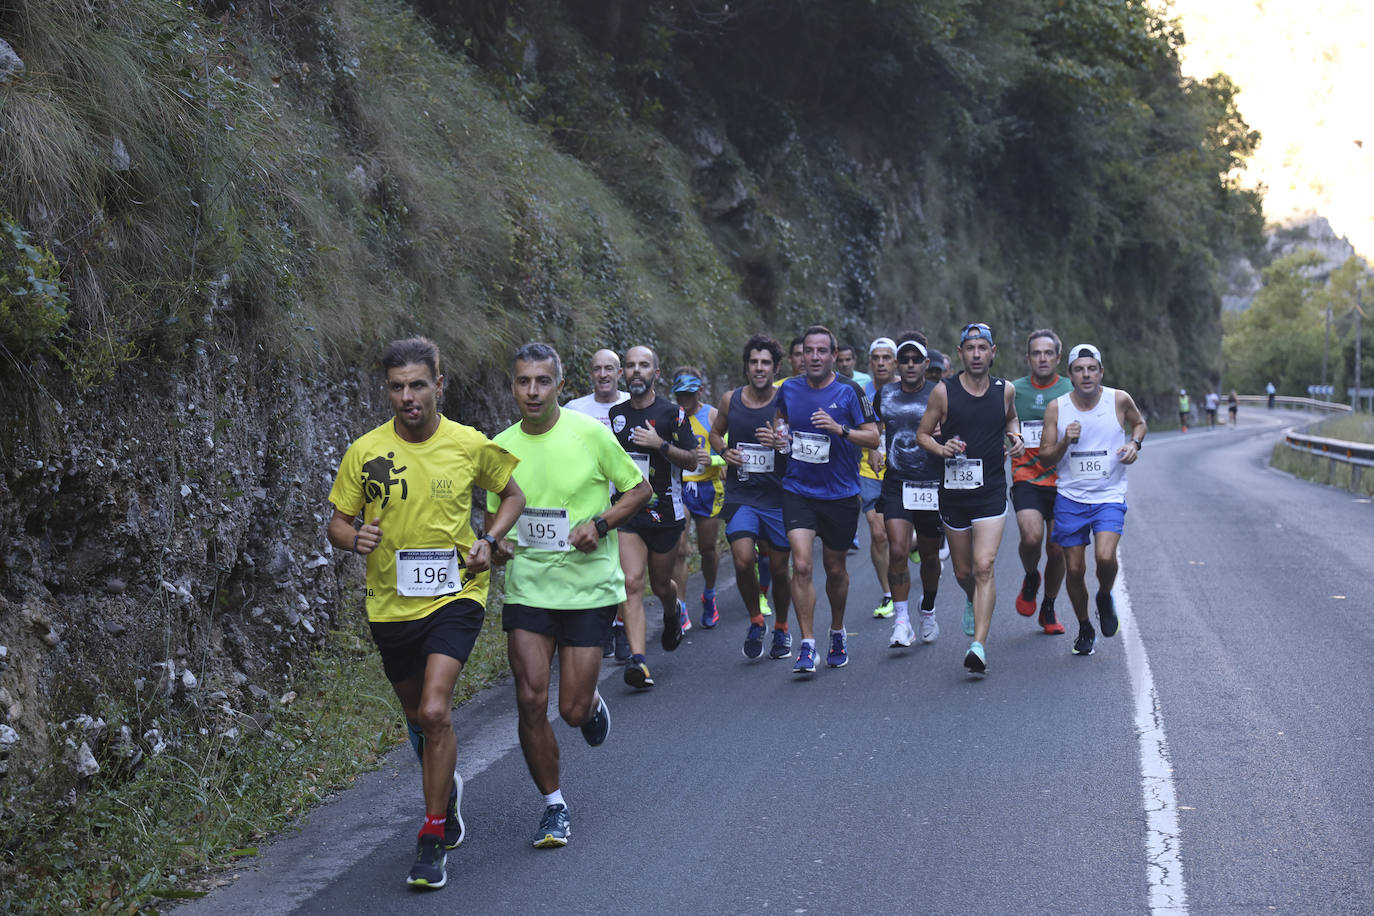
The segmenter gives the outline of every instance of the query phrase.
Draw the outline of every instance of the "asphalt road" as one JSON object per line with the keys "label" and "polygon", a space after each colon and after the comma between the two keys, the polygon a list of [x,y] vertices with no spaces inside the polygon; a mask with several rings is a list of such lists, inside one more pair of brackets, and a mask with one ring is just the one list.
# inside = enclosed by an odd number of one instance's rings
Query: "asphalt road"
{"label": "asphalt road", "polygon": [[404,885],[420,816],[418,769],[408,746],[272,844],[228,885],[178,913],[831,913],[835,912],[1374,913],[1374,813],[1370,611],[1373,596],[1374,508],[1366,501],[1267,469],[1267,455],[1287,413],[1243,410],[1239,429],[1151,435],[1132,474],[1118,595],[1124,631],[1088,658],[1071,657],[1072,615],[1065,595],[1058,604],[1070,634],[1050,637],[1011,609],[1020,578],[1013,523],[1002,548],[987,678],[972,678],[962,669],[961,595],[947,572],[938,606],[942,635],[934,645],[890,650],[890,623],[870,617],[880,594],[865,550],[851,557],[850,665],[803,679],[791,675],[791,661],[745,660],[739,650],[747,623],[733,587],[720,591],[724,623],[714,631],[693,630],[677,653],[649,655],[657,687],[634,693],[611,665],[602,684],[614,724],[606,746],[588,749],[577,731],[557,724],[574,836],[565,850],[533,850],[528,843],[543,807],[516,746],[513,688],[499,684],[456,712],[469,839],[449,856],[448,888],[412,894]]}

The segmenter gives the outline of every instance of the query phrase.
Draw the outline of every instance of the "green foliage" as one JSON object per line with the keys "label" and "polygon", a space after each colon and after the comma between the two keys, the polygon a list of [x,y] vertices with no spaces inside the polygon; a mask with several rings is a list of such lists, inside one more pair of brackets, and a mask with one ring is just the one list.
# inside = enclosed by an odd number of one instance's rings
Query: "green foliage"
{"label": "green foliage", "polygon": [[30,234],[0,209],[0,345],[15,359],[25,358],[32,352],[49,348],[66,323],[70,299],[60,277],[59,267],[51,251],[35,244]]}

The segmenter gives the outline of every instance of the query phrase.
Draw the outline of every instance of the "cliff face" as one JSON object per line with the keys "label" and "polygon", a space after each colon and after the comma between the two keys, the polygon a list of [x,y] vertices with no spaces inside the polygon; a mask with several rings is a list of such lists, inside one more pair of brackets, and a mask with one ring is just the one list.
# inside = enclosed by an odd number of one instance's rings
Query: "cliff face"
{"label": "cliff face", "polygon": [[1210,370],[1219,336],[1216,262],[1253,244],[1259,204],[1222,180],[1254,140],[1233,110],[1229,86],[1180,80],[1172,34],[1139,5],[1055,0],[1018,17],[968,12],[964,4],[818,0],[708,4],[475,0],[465,3],[285,0],[183,4],[128,0],[91,17],[84,0],[46,0],[0,11],[0,33],[23,63],[0,73],[0,185],[0,228],[28,239],[30,264],[56,262],[63,286],[45,311],[0,297],[8,396],[0,415],[0,749],[11,799],[36,778],[48,797],[61,797],[81,779],[159,748],[167,711],[191,703],[224,732],[276,699],[346,605],[359,565],[333,555],[323,539],[329,484],[346,442],[387,416],[371,367],[382,341],[416,331],[436,337],[447,357],[448,415],[493,434],[513,418],[503,374],[513,344],[540,337],[560,347],[576,392],[587,355],[603,346],[657,345],[666,363],[701,362],[721,384],[735,377],[743,337],[760,329],[785,337],[818,320],[855,344],[915,326],[948,350],[962,321],[989,320],[1003,348],[996,369],[1013,376],[1025,333],[1045,324],[1111,352],[1113,378],[1148,408]]}

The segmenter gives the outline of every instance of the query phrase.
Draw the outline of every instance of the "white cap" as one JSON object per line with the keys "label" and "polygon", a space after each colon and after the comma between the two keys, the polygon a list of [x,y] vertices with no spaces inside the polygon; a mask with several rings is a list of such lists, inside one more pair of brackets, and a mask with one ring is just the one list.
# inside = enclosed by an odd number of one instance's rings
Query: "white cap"
{"label": "white cap", "polygon": [[885,348],[892,350],[895,356],[897,349],[895,341],[888,337],[879,337],[872,342],[868,349],[870,357],[876,349]]}
{"label": "white cap", "polygon": [[1084,343],[1076,345],[1069,350],[1067,363],[1071,365],[1077,359],[1090,357],[1096,360],[1102,366],[1102,359],[1100,351],[1098,348],[1090,344]]}

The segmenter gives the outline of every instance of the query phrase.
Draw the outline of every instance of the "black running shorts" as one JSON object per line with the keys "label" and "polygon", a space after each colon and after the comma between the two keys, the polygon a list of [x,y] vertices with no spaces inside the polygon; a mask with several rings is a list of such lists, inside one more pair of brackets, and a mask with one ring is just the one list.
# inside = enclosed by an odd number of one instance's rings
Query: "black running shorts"
{"label": "black running shorts", "polygon": [[902,497],[902,480],[886,476],[882,483],[882,494],[878,503],[879,511],[886,520],[901,520],[911,523],[917,535],[925,537],[940,537],[943,533],[942,521],[939,512],[934,510],[915,510],[904,508]]}
{"label": "black running shorts", "polygon": [[369,624],[372,637],[380,652],[386,677],[393,684],[408,680],[423,673],[429,654],[442,654],[466,663],[484,621],[485,609],[483,605],[469,598],[461,598],[443,605],[425,618],[407,621],[373,622]]}
{"label": "black running shorts", "polygon": [[618,528],[619,532],[632,534],[643,540],[650,552],[657,554],[665,554],[675,552],[678,548],[685,525],[685,520],[670,526],[652,526],[638,527],[627,525]]}
{"label": "black running shorts", "polygon": [[1014,511],[1031,510],[1039,512],[1045,521],[1052,521],[1054,517],[1054,505],[1057,493],[1056,487],[1034,484],[1028,481],[1014,482],[1011,488],[1011,499]]}
{"label": "black running shorts", "polygon": [[848,551],[855,540],[860,512],[860,500],[857,495],[836,500],[815,499],[802,496],[784,489],[782,493],[782,510],[785,529],[789,532],[795,529],[811,530],[819,535],[825,548],[835,551]]}
{"label": "black running shorts", "polygon": [[522,630],[553,637],[557,646],[586,647],[602,647],[610,632],[610,628],[617,612],[617,605],[586,609],[549,609],[516,604],[505,604],[502,613],[502,631]]}

